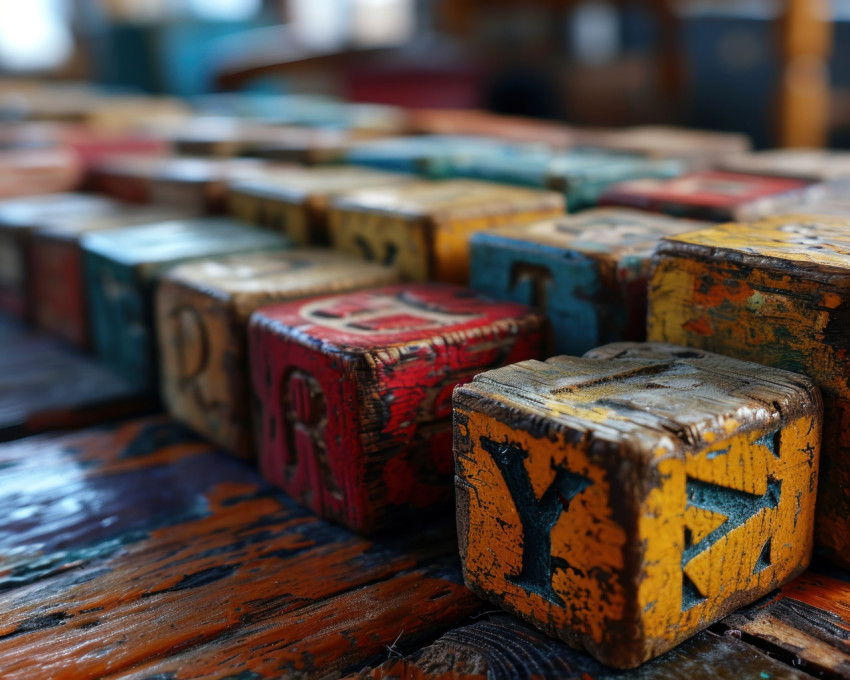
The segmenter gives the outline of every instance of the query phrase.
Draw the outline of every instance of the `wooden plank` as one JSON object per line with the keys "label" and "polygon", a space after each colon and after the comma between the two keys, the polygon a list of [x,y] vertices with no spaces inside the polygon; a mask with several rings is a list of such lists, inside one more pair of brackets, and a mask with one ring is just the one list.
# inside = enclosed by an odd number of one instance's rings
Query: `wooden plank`
{"label": "wooden plank", "polygon": [[247,465],[221,453],[166,418],[152,418],[70,435],[33,438],[0,447],[0,508],[6,520],[0,534],[0,644],[4,678],[58,677],[95,678],[138,671],[140,677],[154,677],[162,667],[177,677],[223,677],[258,667],[257,677],[279,677],[281,663],[302,668],[304,677],[321,677],[326,669],[360,667],[396,639],[404,626],[410,639],[433,636],[480,605],[458,582],[459,572],[453,558],[454,533],[444,525],[427,528],[411,537],[370,541],[312,516],[266,486]]}
{"label": "wooden plank", "polygon": [[559,356],[545,362],[527,361],[478,375],[473,382],[456,389],[454,399],[456,490],[460,548],[465,581],[474,592],[610,665],[627,669],[663,653],[737,608],[765,594],[803,571],[811,556],[822,407],[818,390],[809,379],[793,373],[672,345],[619,343],[592,350],[583,358]]}
{"label": "wooden plank", "polygon": [[847,317],[850,275],[850,223],[846,219],[790,214],[754,223],[734,223],[668,238],[660,245],[650,285],[648,335],[651,340],[672,342],[800,372],[812,377],[822,390],[825,405],[822,466],[818,496],[817,541],[821,549],[841,565],[850,566],[850,441],[850,354],[848,350]]}
{"label": "wooden plank", "polygon": [[448,180],[435,182],[417,182],[395,187],[356,191],[334,200],[330,215],[331,241],[336,249],[397,267],[405,278],[416,281],[433,280],[466,285],[468,279],[469,259],[469,239],[472,233],[509,224],[524,224],[563,214],[565,207],[564,197],[556,193],[470,180]]}
{"label": "wooden plank", "polygon": [[362,189],[405,184],[414,180],[413,175],[347,166],[314,168],[281,168],[255,179],[232,182],[229,186],[228,200],[230,212],[235,216],[248,222],[282,231],[299,245],[329,243],[328,208],[332,199],[347,192]]}
{"label": "wooden plank", "polygon": [[810,570],[763,600],[733,614],[722,621],[720,627],[785,662],[816,677],[829,678],[850,678],[850,585],[844,572],[832,575]]}
{"label": "wooden plank", "polygon": [[721,680],[810,680],[811,676],[773,659],[732,636],[722,636],[706,631],[698,634],[678,647],[632,671],[618,671],[604,666],[587,655],[545,636],[514,618],[501,614],[487,620],[452,630],[431,645],[402,658],[391,659],[380,665],[349,676],[346,680],[511,680],[515,678],[534,678],[538,680]]}
{"label": "wooden plank", "polygon": [[84,268],[94,343],[97,354],[102,361],[140,390],[156,389],[158,372],[155,351],[156,338],[153,326],[153,291],[158,276],[169,267],[188,261],[230,254],[248,253],[287,248],[292,243],[282,235],[249,227],[243,223],[225,218],[208,217],[119,228],[84,234],[81,242],[84,252]]}
{"label": "wooden plank", "polygon": [[159,346],[161,392],[168,411],[229,451],[246,458],[254,457],[255,449],[254,433],[251,423],[251,396],[248,355],[248,322],[250,314],[260,307],[319,295],[336,294],[397,283],[399,275],[392,269],[326,250],[298,249],[212,259],[183,264],[166,273],[156,292],[155,321]]}
{"label": "wooden plank", "polygon": [[142,395],[118,376],[90,358],[73,351],[54,340],[34,333],[5,319],[1,324],[0,379],[0,441],[61,429],[73,429],[149,411],[155,406],[149,398]]}
{"label": "wooden plank", "polygon": [[264,307],[253,316],[249,330],[253,386],[259,406],[258,437],[262,470],[267,477],[317,513],[361,532],[371,532],[407,522],[418,522],[429,515],[449,509],[451,498],[451,394],[455,386],[485,369],[544,354],[547,329],[543,315],[518,304],[497,302],[462,288],[440,284],[410,284]]}
{"label": "wooden plank", "polygon": [[471,238],[471,288],[495,297],[544,309],[554,330],[554,353],[578,355],[607,342],[645,339],[647,285],[654,249],[662,237],[700,228],[704,223],[670,218],[627,209],[597,209],[519,227],[505,227],[474,234]]}
{"label": "wooden plank", "polygon": [[661,212],[674,216],[713,221],[752,220],[773,212],[776,203],[794,199],[803,199],[818,189],[809,183],[791,179],[714,171],[702,171],[667,180],[637,180],[612,186],[601,197],[600,204],[605,205],[630,207]]}

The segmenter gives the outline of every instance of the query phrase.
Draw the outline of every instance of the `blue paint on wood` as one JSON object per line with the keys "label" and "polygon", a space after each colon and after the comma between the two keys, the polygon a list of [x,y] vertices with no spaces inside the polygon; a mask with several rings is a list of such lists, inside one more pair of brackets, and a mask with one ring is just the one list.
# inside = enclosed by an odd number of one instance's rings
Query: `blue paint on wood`
{"label": "blue paint on wood", "polygon": [[622,304],[618,307],[613,300],[604,299],[602,279],[595,262],[592,258],[572,250],[507,238],[491,233],[482,232],[473,235],[471,242],[471,263],[470,284],[473,289],[499,299],[535,306],[545,310],[553,328],[555,354],[579,355],[600,345],[623,339],[628,315]]}

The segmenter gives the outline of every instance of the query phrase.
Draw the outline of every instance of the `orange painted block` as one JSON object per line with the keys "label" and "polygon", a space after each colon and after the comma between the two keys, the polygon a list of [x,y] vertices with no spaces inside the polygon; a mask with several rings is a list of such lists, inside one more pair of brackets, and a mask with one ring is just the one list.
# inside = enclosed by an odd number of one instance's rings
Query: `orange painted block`
{"label": "orange painted block", "polygon": [[650,339],[678,343],[808,374],[820,386],[824,397],[823,468],[820,485],[816,536],[818,544],[832,560],[850,568],[850,346],[850,219],[807,215],[790,215],[748,224],[728,224],[671,237],[661,242],[650,281],[648,334]]}
{"label": "orange painted block", "polygon": [[397,282],[398,276],[394,270],[330,251],[305,249],[236,256],[192,262],[177,266],[164,276],[157,293],[155,314],[160,354],[161,391],[164,402],[172,415],[188,424],[222,447],[242,457],[253,457],[254,445],[250,408],[250,382],[248,378],[247,331],[249,315],[259,307],[324,294],[343,293]]}
{"label": "orange painted block", "polygon": [[116,204],[111,212],[92,216],[69,214],[46,218],[32,235],[30,242],[30,282],[33,320],[40,328],[86,350],[91,343],[87,298],[85,288],[80,240],[83,235],[95,231],[188,218],[192,213],[174,208],[139,207]]}
{"label": "orange painted block", "polygon": [[809,562],[812,546],[822,407],[818,389],[805,376],[673,345],[622,343],[595,349],[581,358],[561,356],[543,362],[527,361],[483,374],[454,392],[454,441],[459,542],[466,583],[478,594],[610,665],[630,668],[663,653],[735,609],[762,596],[799,574]]}
{"label": "orange painted block", "polygon": [[347,192],[361,189],[400,185],[414,181],[415,176],[352,166],[335,166],[311,168],[293,167],[281,168],[254,179],[232,182],[229,188],[229,207],[232,214],[242,220],[262,226],[283,231],[299,245],[328,244],[328,205],[333,198]]}
{"label": "orange painted block", "polygon": [[371,189],[353,192],[334,200],[330,214],[331,242],[336,249],[357,254],[366,259],[396,266],[405,278],[416,281],[431,280],[465,284],[469,277],[469,239],[473,233],[504,225],[523,224],[563,214],[565,210],[565,200],[560,193],[468,180],[417,181],[397,187]]}

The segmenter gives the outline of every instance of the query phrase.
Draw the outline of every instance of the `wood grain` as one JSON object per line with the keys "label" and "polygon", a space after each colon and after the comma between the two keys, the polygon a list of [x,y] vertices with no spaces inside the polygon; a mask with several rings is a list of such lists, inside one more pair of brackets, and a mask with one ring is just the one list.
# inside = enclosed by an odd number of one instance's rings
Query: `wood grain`
{"label": "wood grain", "polygon": [[171,678],[228,677],[272,678],[297,671],[302,678],[324,677],[328,672],[362,667],[398,638],[411,642],[436,635],[480,605],[459,583],[459,570],[451,556],[453,535],[445,526],[426,529],[413,540],[368,541],[316,518],[264,485],[247,465],[215,451],[187,430],[161,417],[69,435],[34,438],[0,447],[0,505],[7,520],[0,534],[0,645],[4,678],[167,677]]}
{"label": "wood grain", "polygon": [[805,569],[811,554],[822,405],[818,391],[807,378],[792,373],[671,345],[620,343],[593,350],[585,358],[557,357],[545,362],[528,361],[485,373],[455,390],[454,405],[457,508],[461,555],[467,584],[478,594],[610,665],[629,668],[661,654],[738,607],[760,597]]}

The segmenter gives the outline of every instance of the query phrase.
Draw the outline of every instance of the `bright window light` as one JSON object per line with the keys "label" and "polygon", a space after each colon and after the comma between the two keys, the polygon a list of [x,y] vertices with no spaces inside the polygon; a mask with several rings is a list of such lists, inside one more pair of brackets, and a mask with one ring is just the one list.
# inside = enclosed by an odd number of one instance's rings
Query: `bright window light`
{"label": "bright window light", "polygon": [[261,0],[188,0],[187,7],[197,18],[216,21],[239,21],[253,18],[261,9]]}
{"label": "bright window light", "polygon": [[35,71],[52,69],[60,66],[69,59],[73,50],[73,41],[68,24],[68,8],[66,0],[0,0],[0,67],[10,71]]}

